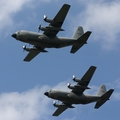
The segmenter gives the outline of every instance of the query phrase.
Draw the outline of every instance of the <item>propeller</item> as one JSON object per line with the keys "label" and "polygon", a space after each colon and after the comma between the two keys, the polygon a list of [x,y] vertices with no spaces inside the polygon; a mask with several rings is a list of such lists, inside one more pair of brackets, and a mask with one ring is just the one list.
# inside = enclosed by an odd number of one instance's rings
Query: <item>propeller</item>
{"label": "propeller", "polygon": [[72,83],[67,83],[67,87],[69,87],[71,84]]}
{"label": "propeller", "polygon": [[74,74],[72,78],[73,78],[73,79],[74,81],[76,77],[75,76]]}
{"label": "propeller", "polygon": [[56,103],[55,99],[53,102],[53,106],[55,107]]}
{"label": "propeller", "polygon": [[54,99],[53,104],[53,105],[57,103],[56,102]]}
{"label": "propeller", "polygon": [[42,23],[40,21],[40,25],[38,27],[38,34],[40,32]]}
{"label": "propeller", "polygon": [[23,52],[26,50],[26,46],[28,45],[23,45]]}
{"label": "propeller", "polygon": [[47,17],[48,16],[44,15],[44,21],[46,21]]}

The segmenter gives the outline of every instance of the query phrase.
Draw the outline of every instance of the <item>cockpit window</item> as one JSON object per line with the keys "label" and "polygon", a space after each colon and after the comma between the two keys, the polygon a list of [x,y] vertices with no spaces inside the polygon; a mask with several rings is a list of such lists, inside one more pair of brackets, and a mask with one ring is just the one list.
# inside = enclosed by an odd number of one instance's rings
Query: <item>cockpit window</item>
{"label": "cockpit window", "polygon": [[49,91],[50,93],[52,89],[50,89]]}

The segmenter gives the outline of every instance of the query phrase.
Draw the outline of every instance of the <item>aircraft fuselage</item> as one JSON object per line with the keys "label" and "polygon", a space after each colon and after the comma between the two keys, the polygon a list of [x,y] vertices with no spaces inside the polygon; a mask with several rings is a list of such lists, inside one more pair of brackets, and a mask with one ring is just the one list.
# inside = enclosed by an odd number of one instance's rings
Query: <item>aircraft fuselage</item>
{"label": "aircraft fuselage", "polygon": [[86,104],[98,101],[100,98],[99,96],[94,96],[81,94],[81,95],[73,93],[74,92],[70,92],[55,90],[51,90],[47,92],[44,94],[51,98],[57,100],[59,100],[65,103],[74,104]]}
{"label": "aircraft fuselage", "polygon": [[39,47],[48,48],[59,48],[72,45],[76,42],[76,39],[65,38],[61,37],[56,37],[58,36],[54,37],[49,37],[43,34],[35,32],[23,30],[19,31],[18,30],[15,34],[11,35],[18,40],[26,43],[29,43],[38,47],[41,46]]}

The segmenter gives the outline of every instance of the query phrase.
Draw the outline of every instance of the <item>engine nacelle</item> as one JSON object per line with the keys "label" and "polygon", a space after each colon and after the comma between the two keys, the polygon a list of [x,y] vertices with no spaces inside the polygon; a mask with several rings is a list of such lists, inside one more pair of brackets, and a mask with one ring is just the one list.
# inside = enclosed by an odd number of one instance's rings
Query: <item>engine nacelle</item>
{"label": "engine nacelle", "polygon": [[59,107],[60,105],[55,102],[57,101],[53,101],[53,106],[55,107]]}
{"label": "engine nacelle", "polygon": [[75,90],[84,89],[90,89],[90,88],[86,86],[78,85],[71,86],[70,82],[69,84],[68,82],[67,87],[70,89],[77,89]]}
{"label": "engine nacelle", "polygon": [[38,27],[39,30],[45,31],[49,30],[60,31],[64,31],[64,29],[54,27],[50,26],[43,27],[42,28],[40,24]]}
{"label": "engine nacelle", "polygon": [[33,50],[37,51],[41,51],[39,49],[35,47],[31,48],[27,48],[25,44],[23,47],[23,50],[28,51],[28,52]]}
{"label": "engine nacelle", "polygon": [[89,87],[80,85],[75,85],[74,87],[77,89],[91,89]]}
{"label": "engine nacelle", "polygon": [[39,26],[38,25],[38,29],[42,31],[46,31],[47,29],[47,28]]}
{"label": "engine nacelle", "polygon": [[73,76],[73,81],[78,82],[82,81],[81,80],[81,79],[76,78],[74,74]]}
{"label": "engine nacelle", "polygon": [[46,15],[44,15],[44,21],[49,23],[53,23],[54,21],[52,19],[48,19]]}
{"label": "engine nacelle", "polygon": [[30,52],[28,51],[36,51],[45,52],[49,52],[41,48],[37,48],[35,47],[31,48],[27,48],[25,44],[23,47],[23,50]]}
{"label": "engine nacelle", "polygon": [[27,48],[25,44],[23,47],[23,51],[24,50],[29,52],[31,49],[32,48]]}
{"label": "engine nacelle", "polygon": [[69,108],[75,108],[75,107],[71,105],[67,105],[63,103],[62,104],[58,104],[54,101],[53,100],[53,105],[54,107],[65,106],[65,105]]}
{"label": "engine nacelle", "polygon": [[73,85],[72,87],[70,83],[68,83],[67,86],[69,89],[75,89],[75,87]]}

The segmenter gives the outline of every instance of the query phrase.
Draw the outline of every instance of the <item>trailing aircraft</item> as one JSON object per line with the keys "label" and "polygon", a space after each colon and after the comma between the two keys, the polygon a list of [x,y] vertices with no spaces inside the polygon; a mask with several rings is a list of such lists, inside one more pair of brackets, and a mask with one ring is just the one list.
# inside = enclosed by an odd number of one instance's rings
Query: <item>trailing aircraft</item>
{"label": "trailing aircraft", "polygon": [[90,89],[90,87],[88,87],[88,85],[96,69],[96,67],[95,66],[91,66],[81,79],[79,79],[74,76],[73,77],[73,81],[77,82],[77,84],[73,86],[69,83],[67,84],[69,85],[67,85],[69,89],[72,89],[72,91],[70,92],[59,90],[54,89],[50,89],[49,91],[44,93],[44,95],[45,95],[50,98],[61,101],[62,102],[61,104],[57,104],[55,101],[53,104],[56,108],[57,106],[57,110],[53,113],[53,116],[58,116],[68,108],[75,108],[75,107],[71,105],[74,104],[88,104],[94,102],[96,102],[95,107],[93,108],[97,109],[103,105],[107,100],[109,100],[110,97],[114,90],[115,89],[106,90],[106,86],[105,85],[101,85],[97,93],[97,95],[86,95],[82,93],[87,89]]}
{"label": "trailing aircraft", "polygon": [[[24,50],[30,53],[24,58],[24,61],[30,61],[41,52],[46,52],[48,51],[44,49],[47,48],[60,48],[73,45],[72,46],[70,53],[74,53],[79,49],[85,44],[86,44],[89,37],[91,33],[91,31],[88,31],[84,33],[83,28],[80,26],[78,26],[72,38],[58,37],[57,34],[59,31],[63,31],[65,30],[61,28],[64,21],[69,10],[70,6],[71,5],[65,4],[62,7],[53,19],[49,19],[45,14],[44,17],[44,21],[49,23],[49,25],[45,27],[42,27],[41,24],[38,26],[38,32],[34,32],[25,30],[21,30],[16,32],[12,34],[12,37],[22,42],[28,43],[33,45],[33,47],[29,48],[25,45],[23,47]],[[40,30],[44,32],[43,33],[39,33]]]}

